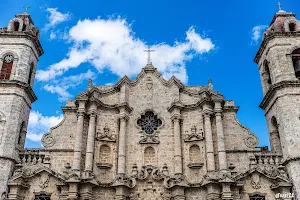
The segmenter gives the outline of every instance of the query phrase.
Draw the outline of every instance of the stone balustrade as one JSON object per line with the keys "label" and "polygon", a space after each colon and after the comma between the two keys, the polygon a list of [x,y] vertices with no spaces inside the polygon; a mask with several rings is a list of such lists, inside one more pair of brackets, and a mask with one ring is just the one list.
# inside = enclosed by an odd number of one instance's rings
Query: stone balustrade
{"label": "stone balustrade", "polygon": [[45,151],[43,151],[36,149],[25,149],[25,150],[20,152],[19,155],[20,160],[19,164],[22,165],[29,165],[42,164],[46,164],[44,165],[50,164],[50,160],[49,153]]}
{"label": "stone balustrade", "polygon": [[265,164],[274,165],[280,165],[282,160],[282,156],[281,154],[271,153],[263,153],[259,154],[255,154],[255,155],[250,157],[250,165],[254,166],[257,165]]}

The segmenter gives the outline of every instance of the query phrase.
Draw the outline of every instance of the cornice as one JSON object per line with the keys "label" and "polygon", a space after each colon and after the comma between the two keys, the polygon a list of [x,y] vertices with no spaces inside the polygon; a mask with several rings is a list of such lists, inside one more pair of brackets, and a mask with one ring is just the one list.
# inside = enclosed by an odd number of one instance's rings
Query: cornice
{"label": "cornice", "polygon": [[38,38],[35,36],[34,36],[28,32],[0,32],[0,37],[13,38],[25,38],[31,40],[35,47],[36,51],[37,51],[39,56],[43,55],[44,53],[43,49]]}
{"label": "cornice", "polygon": [[269,41],[270,41],[275,38],[279,38],[294,37],[298,37],[300,36],[300,32],[283,32],[285,33],[273,32],[275,33],[270,33],[264,37],[263,42],[262,42],[258,51],[254,59],[254,62],[258,64],[261,57]]}
{"label": "cornice", "polygon": [[280,89],[291,87],[300,87],[300,81],[296,80],[294,81],[282,81],[271,86],[270,88],[264,97],[262,101],[259,106],[260,108],[265,109],[269,103],[272,99],[275,94],[276,91]]}
{"label": "cornice", "polygon": [[37,100],[37,97],[29,84],[21,82],[22,81],[12,80],[0,80],[0,86],[3,87],[7,86],[10,87],[16,87],[20,88],[24,90],[28,96],[31,102],[32,103]]}

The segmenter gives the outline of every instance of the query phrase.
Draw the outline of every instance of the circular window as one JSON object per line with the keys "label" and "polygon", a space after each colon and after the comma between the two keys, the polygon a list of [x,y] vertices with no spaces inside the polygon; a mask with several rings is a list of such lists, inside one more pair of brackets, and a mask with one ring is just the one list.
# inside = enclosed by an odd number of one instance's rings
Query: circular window
{"label": "circular window", "polygon": [[11,63],[14,59],[15,58],[11,55],[6,55],[4,58],[4,62],[7,63]]}
{"label": "circular window", "polygon": [[158,116],[156,115],[151,111],[147,111],[144,115],[140,115],[142,116],[137,120],[137,125],[140,126],[143,131],[145,131],[146,134],[151,135],[157,130],[157,128],[161,126],[162,125],[162,121],[156,117]]}

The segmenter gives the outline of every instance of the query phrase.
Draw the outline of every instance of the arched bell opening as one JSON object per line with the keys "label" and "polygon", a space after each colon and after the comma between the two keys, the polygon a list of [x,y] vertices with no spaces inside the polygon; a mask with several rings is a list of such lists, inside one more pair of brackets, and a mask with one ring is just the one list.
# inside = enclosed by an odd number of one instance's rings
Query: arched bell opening
{"label": "arched bell opening", "polygon": [[292,53],[292,57],[293,65],[296,77],[296,78],[300,80],[300,48],[295,50]]}

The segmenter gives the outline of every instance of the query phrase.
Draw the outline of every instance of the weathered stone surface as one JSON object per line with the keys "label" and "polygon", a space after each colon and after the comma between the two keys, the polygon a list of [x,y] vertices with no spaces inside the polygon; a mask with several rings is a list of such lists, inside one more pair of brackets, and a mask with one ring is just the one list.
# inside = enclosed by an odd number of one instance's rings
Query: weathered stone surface
{"label": "weathered stone surface", "polygon": [[[152,64],[147,64],[135,80],[129,80],[126,76],[113,86],[89,86],[88,90],[77,95],[76,100],[66,102],[63,121],[43,136],[42,141],[44,148],[38,149],[23,149],[24,139],[19,139],[20,133],[25,136],[31,104],[36,98],[30,89],[33,81],[28,85],[29,64],[32,60],[35,67],[38,56],[42,53],[36,36],[30,39],[25,35],[14,37],[15,32],[6,32],[3,28],[0,32],[0,55],[13,54],[15,58],[11,78],[0,82],[0,192],[9,199],[33,199],[38,195],[47,195],[53,199],[126,199],[161,200],[247,199],[254,195],[261,195],[270,200],[275,199],[275,194],[288,192],[294,184],[295,191],[299,192],[300,183],[299,164],[299,154],[300,132],[299,117],[300,85],[295,77],[291,59],[285,54],[290,54],[296,46],[300,47],[299,33],[295,32],[290,38],[282,34],[271,39],[272,33],[267,34],[256,59],[260,67],[263,88],[265,97],[260,106],[265,110],[269,129],[272,152],[258,147],[258,138],[239,122],[236,117],[237,108],[232,100],[227,100],[218,92],[212,89],[211,80],[207,86],[185,86],[175,77],[165,81]],[[263,66],[267,58],[273,86],[269,85]],[[24,130],[20,131],[20,126],[23,121],[25,126]],[[7,185],[11,189],[7,196]]]}

